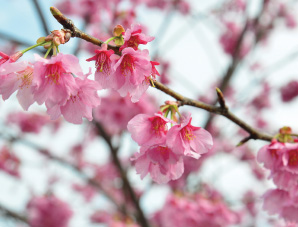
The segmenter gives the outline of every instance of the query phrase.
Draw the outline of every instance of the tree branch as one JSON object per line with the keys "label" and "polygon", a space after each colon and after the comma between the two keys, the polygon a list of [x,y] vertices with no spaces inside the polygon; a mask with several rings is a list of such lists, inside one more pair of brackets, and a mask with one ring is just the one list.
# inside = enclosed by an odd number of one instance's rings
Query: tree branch
{"label": "tree branch", "polygon": [[49,35],[50,34],[50,30],[49,29],[45,18],[38,2],[38,0],[32,0],[33,3],[36,9],[39,16],[40,20],[42,24],[43,29],[45,33],[45,35]]}
{"label": "tree branch", "polygon": [[128,193],[131,199],[134,204],[138,214],[139,223],[144,227],[148,227],[150,226],[147,220],[146,219],[144,214],[139,204],[139,201],[127,177],[126,172],[122,166],[117,154],[118,148],[115,148],[112,144],[110,136],[107,133],[100,123],[94,122],[98,130],[101,137],[105,140],[108,145],[110,149],[113,160],[116,167],[120,173],[121,177],[123,181],[124,188]]}
{"label": "tree branch", "polygon": [[181,106],[186,105],[195,107],[206,110],[208,112],[224,116],[225,117],[239,126],[249,133],[251,135],[251,139],[257,139],[261,140],[270,141],[273,139],[273,136],[261,133],[236,116],[226,108],[219,107],[211,105],[206,104],[202,102],[185,97],[182,95],[176,92],[159,82],[154,82],[155,86],[156,89],[160,90],[176,99],[176,100],[180,101],[179,105]]}
{"label": "tree branch", "polygon": [[[94,44],[98,46],[101,46],[104,42],[92,36],[87,34],[76,27],[71,20],[65,17],[58,9],[54,7],[50,7],[51,12],[54,17],[64,28],[65,29],[67,29],[71,31],[72,37],[75,37],[80,38],[86,41]],[[115,54],[121,55],[121,54],[118,47],[112,45],[108,45],[108,49],[110,49],[114,50]]]}
{"label": "tree branch", "polygon": [[1,205],[0,206],[0,212],[4,214],[6,216],[13,219],[29,224],[27,217],[17,213]]}
{"label": "tree branch", "polygon": [[[217,99],[214,103],[214,105],[210,105],[185,97],[178,93],[172,90],[159,82],[154,82],[156,89],[160,90],[176,99],[181,102],[180,105],[186,105],[193,106],[198,108],[203,109],[209,112],[224,116],[242,128],[249,133],[252,139],[256,139],[268,141],[272,141],[273,137],[269,135],[261,133],[236,116],[226,108],[216,107]],[[80,30],[67,18],[55,7],[50,7],[51,11],[56,20],[66,29],[68,29],[71,31],[72,37],[78,37],[83,39],[96,45],[100,45],[104,42],[97,39],[85,33]],[[243,39],[248,28],[248,19],[238,39],[233,58],[232,62],[223,78],[222,82],[218,88],[223,92],[224,92],[238,65],[240,61],[239,55]],[[116,54],[120,54],[119,47],[109,45],[108,48],[114,50]],[[263,12],[264,8],[265,0],[264,0],[263,7],[260,13],[257,17],[255,21],[256,25],[258,23],[259,19]],[[257,43],[262,35],[257,35]],[[212,119],[211,116],[207,122],[207,126]],[[108,143],[110,147],[113,145]],[[261,33],[261,31],[258,32]]]}
{"label": "tree branch", "polygon": [[18,137],[9,136],[9,138],[3,135],[5,134],[0,133],[0,137],[4,138],[9,141],[18,142],[36,150],[37,151],[42,155],[62,165],[70,168],[76,172],[81,178],[85,180],[87,184],[91,185],[95,188],[97,189],[105,195],[112,203],[116,205],[116,206],[120,212],[126,215],[127,213],[125,208],[119,204],[117,202],[110,193],[103,188],[99,182],[89,177],[77,166],[60,157],[56,156],[52,154],[47,150],[32,142]]}

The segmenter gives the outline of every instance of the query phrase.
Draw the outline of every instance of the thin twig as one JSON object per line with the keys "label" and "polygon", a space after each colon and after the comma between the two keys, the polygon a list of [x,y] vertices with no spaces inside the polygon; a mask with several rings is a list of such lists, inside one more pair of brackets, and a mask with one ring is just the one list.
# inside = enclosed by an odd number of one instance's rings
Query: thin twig
{"label": "thin twig", "polygon": [[18,142],[23,144],[37,151],[42,155],[62,165],[70,168],[76,172],[81,178],[85,180],[87,184],[91,185],[95,188],[97,189],[105,195],[112,203],[116,205],[120,212],[121,212],[126,215],[126,210],[121,206],[117,202],[113,197],[107,190],[103,188],[99,182],[91,178],[86,174],[77,166],[60,157],[54,155],[46,149],[28,140],[22,138],[4,135],[5,134],[0,133],[0,137],[1,137],[8,141]]}
{"label": "thin twig", "polygon": [[226,109],[227,111],[228,107],[226,105],[223,93],[222,92],[219,88],[216,88],[217,95],[218,97],[218,101],[220,105],[220,106],[222,109]]}
{"label": "thin twig", "polygon": [[[232,61],[227,70],[221,81],[221,83],[218,87],[223,93],[225,92],[232,78],[235,74],[235,72],[239,64],[242,60],[239,55],[241,51],[242,45],[244,38],[249,26],[249,22],[248,19],[247,19],[244,27],[237,41],[236,46],[234,52],[232,56]],[[259,21],[265,9],[266,0],[263,0],[262,8],[260,12],[254,21],[254,26],[257,27],[259,23]],[[256,38],[254,43],[254,47],[260,41],[264,34],[265,33],[261,30],[260,30],[256,32]],[[215,116],[210,114],[208,118],[204,127],[209,128],[214,117]],[[214,106],[217,102],[217,100],[216,100],[213,102]]]}
{"label": "thin twig", "polygon": [[43,29],[45,33],[45,35],[49,35],[50,33],[50,29],[49,31],[48,25],[45,18],[40,6],[38,0],[32,0],[33,3],[38,13],[40,20],[42,24]]}
{"label": "thin twig", "polygon": [[186,105],[195,107],[206,110],[208,112],[224,116],[225,117],[239,126],[249,133],[251,135],[251,139],[258,139],[260,140],[271,141],[274,137],[260,132],[252,127],[229,111],[229,110],[224,108],[206,104],[202,102],[185,97],[182,95],[176,92],[159,82],[154,82],[155,86],[156,89],[160,90],[176,99],[176,100],[180,101],[180,106]]}
{"label": "thin twig", "polygon": [[27,217],[23,215],[17,213],[7,208],[2,205],[0,205],[0,213],[2,213],[6,216],[13,219],[29,224]]}

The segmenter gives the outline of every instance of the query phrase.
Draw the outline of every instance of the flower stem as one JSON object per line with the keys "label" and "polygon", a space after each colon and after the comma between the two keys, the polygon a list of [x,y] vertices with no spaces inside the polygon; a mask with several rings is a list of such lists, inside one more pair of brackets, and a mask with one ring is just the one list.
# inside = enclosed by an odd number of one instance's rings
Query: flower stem
{"label": "flower stem", "polygon": [[53,47],[51,46],[47,51],[44,57],[45,58],[47,58],[48,54],[49,54]]}
{"label": "flower stem", "polygon": [[45,40],[44,42],[38,43],[25,49],[21,51],[23,54],[30,50],[35,48],[36,47],[43,45],[47,42]]}
{"label": "flower stem", "polygon": [[109,42],[117,38],[117,36],[113,37],[112,37],[106,40],[104,43],[108,44]]}

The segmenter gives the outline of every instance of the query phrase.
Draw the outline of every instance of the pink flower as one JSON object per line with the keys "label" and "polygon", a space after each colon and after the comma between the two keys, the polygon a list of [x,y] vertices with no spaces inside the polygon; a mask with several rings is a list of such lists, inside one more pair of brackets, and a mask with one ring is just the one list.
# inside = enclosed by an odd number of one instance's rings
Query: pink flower
{"label": "pink flower", "polygon": [[67,101],[71,95],[76,95],[78,89],[74,75],[82,77],[83,75],[81,68],[79,64],[79,60],[75,56],[71,55],[67,55],[60,53],[56,56],[50,58],[52,59],[45,59],[40,57],[36,54],[36,63],[34,64],[33,81],[32,81],[34,93],[34,99],[40,104],[45,103],[43,102],[60,105],[64,105]]}
{"label": "pink flower", "polygon": [[7,147],[3,146],[0,150],[0,170],[4,171],[6,173],[15,177],[20,177],[19,168],[20,162],[19,158],[12,153]]}
{"label": "pink flower", "polygon": [[24,110],[28,110],[28,109],[34,102],[32,91],[33,69],[31,66],[24,62],[19,62],[17,63],[4,64],[2,68],[3,72],[3,76],[0,72],[0,94],[2,94],[3,101],[7,99],[11,96],[11,94],[18,90],[17,95],[18,100]]}
{"label": "pink flower", "polygon": [[268,169],[274,170],[279,168],[282,164],[281,153],[283,153],[284,144],[276,141],[277,140],[273,140],[271,144],[267,145],[266,145],[260,149],[257,155],[257,161],[261,163],[264,163],[264,167]]}
{"label": "pink flower", "polygon": [[151,72],[152,79],[156,79],[156,76],[160,76],[160,75],[156,68],[155,67],[156,65],[160,65],[158,62],[154,61],[150,61],[152,67]]}
{"label": "pink flower", "polygon": [[155,226],[159,227],[168,226],[175,226],[180,227],[184,226],[191,227],[205,226],[212,227],[221,227],[230,226],[234,224],[239,224],[240,220],[240,213],[232,211],[224,202],[221,198],[217,196],[213,198],[212,191],[210,193],[202,192],[192,195],[180,195],[170,194],[167,198],[166,202],[163,208],[155,214],[153,221],[154,221]]}
{"label": "pink flower", "polygon": [[120,48],[120,50],[121,52],[124,48],[131,47],[135,50],[138,50],[138,46],[141,44],[145,44],[144,45],[154,40],[154,37],[146,36],[146,35],[142,33],[142,28],[140,24],[135,24],[131,26],[131,29],[127,29],[123,37],[125,42]]}
{"label": "pink flower", "polygon": [[166,139],[166,134],[168,130],[167,123],[171,122],[170,121],[170,120],[164,117],[161,112],[154,114],[154,116],[149,115],[145,114],[139,114],[129,121],[127,126],[128,130],[131,134],[132,138],[141,146],[149,146],[164,143]]}
{"label": "pink flower", "polygon": [[150,85],[146,82],[146,78],[150,76],[152,67],[149,60],[148,50],[144,50],[142,51],[138,50],[134,50],[133,48],[129,47],[122,50],[122,56],[120,57],[117,55],[112,55],[111,58],[113,62],[113,68],[115,72],[111,75],[110,82],[110,87],[118,91],[121,96],[124,97],[129,93],[133,102],[138,101],[141,96],[147,89]]}
{"label": "pink flower", "polygon": [[143,95],[140,100],[136,103],[132,103],[129,96],[121,97],[116,91],[110,91],[108,95],[101,100],[101,105],[94,109],[94,116],[95,120],[101,123],[110,135],[118,134],[123,131],[127,129],[127,124],[135,115],[143,113],[148,114],[153,114],[156,108],[153,98],[146,94]]}
{"label": "pink flower", "polygon": [[35,113],[34,113],[15,112],[11,113],[10,113],[7,118],[7,122],[10,124],[15,124],[20,128],[22,132],[28,133],[34,133],[38,134],[41,130],[44,125],[50,122],[50,120],[48,116]]}
{"label": "pink flower", "polygon": [[32,198],[27,205],[29,222],[31,227],[67,227],[70,219],[73,213],[70,208],[68,204],[55,197],[54,195],[48,195],[50,196],[36,197]]}
{"label": "pink flower", "polygon": [[17,52],[11,56],[9,56],[4,53],[0,51],[0,55],[2,58],[0,60],[0,66],[7,62],[10,63],[16,62],[23,54],[23,53],[19,51],[20,52]]}
{"label": "pink flower", "polygon": [[109,87],[109,81],[111,72],[112,73],[110,56],[115,52],[112,50],[107,50],[107,44],[102,44],[101,49],[99,49],[95,50],[96,55],[86,60],[87,61],[95,61],[96,70],[95,75],[95,80],[98,81],[102,88],[104,89]]}
{"label": "pink flower", "polygon": [[291,81],[280,89],[282,101],[285,102],[289,102],[294,99],[294,98],[298,96],[298,81],[293,81],[295,80]]}
{"label": "pink flower", "polygon": [[49,100],[46,104],[47,108],[47,112],[51,117],[52,121],[56,119],[62,114],[66,121],[76,124],[82,124],[82,118],[85,117],[90,121],[93,119],[92,114],[92,109],[100,104],[100,99],[96,91],[101,88],[96,81],[90,80],[86,78],[85,79],[75,78],[75,83],[77,87],[69,96],[65,104],[64,105],[60,105],[56,103],[51,103]]}
{"label": "pink flower", "polygon": [[[236,48],[237,44],[237,40],[238,40],[241,33],[241,27],[240,27],[233,22],[227,22],[226,24],[225,22],[226,30],[221,36],[220,39],[220,45],[221,43],[223,49],[226,54],[233,56],[235,53]],[[244,41],[242,45],[241,49],[239,52],[239,57],[242,58],[246,56],[250,50],[250,44],[244,36]]]}
{"label": "pink flower", "polygon": [[298,143],[285,143],[285,150],[282,154],[282,157],[283,169],[289,172],[296,174],[298,174]]}
{"label": "pink flower", "polygon": [[168,131],[167,136],[167,145],[177,154],[190,156],[197,159],[199,158],[201,154],[205,153],[211,150],[213,146],[213,142],[212,137],[209,132],[199,127],[192,126],[191,123],[192,118],[190,114],[182,117],[181,124],[175,125]]}
{"label": "pink flower", "polygon": [[263,195],[264,199],[263,209],[265,209],[270,214],[279,214],[280,217],[285,219],[287,221],[294,222],[298,223],[298,217],[297,215],[298,211],[298,207],[297,203],[298,201],[298,197],[294,198],[290,196],[290,194],[286,191],[278,189],[274,189],[266,192],[264,196]]}
{"label": "pink flower", "polygon": [[141,175],[142,180],[149,172],[154,182],[161,184],[169,182],[167,181],[178,179],[182,174],[184,170],[183,160],[182,156],[177,155],[168,147],[164,145],[157,145],[149,147],[141,147],[140,152],[135,155],[131,160],[135,161],[135,166],[137,173]]}
{"label": "pink flower", "polygon": [[252,100],[250,104],[255,108],[258,112],[263,109],[269,108],[271,107],[270,98],[270,89],[271,91],[269,84],[266,82],[261,85],[263,85],[261,93],[260,93]]}
{"label": "pink flower", "polygon": [[73,184],[72,187],[74,190],[80,193],[81,193],[84,198],[86,202],[90,202],[94,197],[96,193],[96,191],[92,186],[88,185]]}

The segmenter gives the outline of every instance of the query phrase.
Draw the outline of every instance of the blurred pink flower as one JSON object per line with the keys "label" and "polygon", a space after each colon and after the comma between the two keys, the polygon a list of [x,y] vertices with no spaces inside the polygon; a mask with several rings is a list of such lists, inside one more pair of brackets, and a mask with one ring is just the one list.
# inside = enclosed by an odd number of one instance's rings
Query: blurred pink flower
{"label": "blurred pink flower", "polygon": [[110,91],[107,96],[102,98],[101,105],[94,109],[94,116],[95,120],[101,123],[110,135],[118,134],[122,131],[127,129],[127,124],[135,115],[140,114],[152,114],[156,111],[155,100],[150,95],[144,94],[137,103],[132,103],[129,96],[121,97],[117,92]]}
{"label": "blurred pink flower", "polygon": [[281,97],[283,102],[289,102],[293,100],[294,98],[298,96],[298,81],[292,80],[287,84],[282,87],[281,87],[280,91],[281,93]]}
{"label": "blurred pink flower", "polygon": [[29,202],[27,206],[28,217],[29,221],[31,227],[68,227],[69,221],[73,213],[70,208],[68,204],[62,201],[53,195],[49,195],[47,196],[37,197],[33,197]]}
{"label": "blurred pink flower", "polygon": [[0,150],[0,169],[8,174],[13,176],[16,177],[20,177],[19,169],[20,163],[20,159],[16,156],[5,146],[3,146]]}
{"label": "blurred pink flower", "polygon": [[36,113],[15,112],[14,112],[11,112],[7,117],[7,123],[10,124],[14,124],[18,126],[21,130],[22,132],[27,133],[34,133],[38,134],[41,130],[43,126],[50,122],[51,122],[49,117],[48,116]]}

